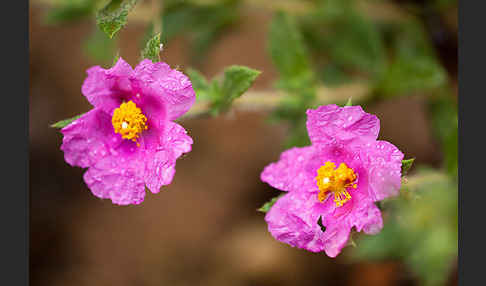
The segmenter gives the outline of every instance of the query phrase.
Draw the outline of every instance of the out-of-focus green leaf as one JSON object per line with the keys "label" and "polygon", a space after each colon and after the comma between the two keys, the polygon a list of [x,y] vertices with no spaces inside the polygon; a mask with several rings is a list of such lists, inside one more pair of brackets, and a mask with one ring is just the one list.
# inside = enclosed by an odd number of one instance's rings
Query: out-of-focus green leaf
{"label": "out-of-focus green leaf", "polygon": [[91,15],[92,12],[94,11],[97,0],[66,0],[61,2],[62,4],[56,7],[50,8],[46,15],[45,20],[47,24],[57,24],[75,21],[82,19]]}
{"label": "out-of-focus green leaf", "polygon": [[158,33],[148,40],[141,54],[142,58],[145,59],[149,59],[153,62],[159,62],[160,60],[160,55],[159,57],[161,43],[160,42],[160,33]]}
{"label": "out-of-focus green leaf", "polygon": [[331,28],[333,31],[332,35],[326,38],[331,59],[341,66],[362,71],[371,73],[371,75],[375,75],[379,74],[383,71],[385,63],[385,52],[382,38],[376,26],[370,21],[357,14],[350,13],[335,23]]}
{"label": "out-of-focus green leaf", "polygon": [[326,64],[322,69],[320,73],[319,72],[319,76],[324,85],[329,86],[337,86],[345,83],[349,81],[350,80],[350,76],[346,74],[346,72],[341,68],[333,64]]}
{"label": "out-of-focus green leaf", "polygon": [[309,88],[313,88],[315,84],[313,71],[310,64],[310,57],[303,41],[301,34],[295,21],[291,16],[282,12],[277,12],[274,16],[270,25],[268,37],[268,50],[273,62],[277,69],[281,77],[278,86],[289,91],[302,96],[311,98],[315,96],[314,91],[309,91]]}
{"label": "out-of-focus green leaf", "polygon": [[217,113],[223,112],[227,110],[230,106],[233,100],[237,98],[243,94],[252,84],[256,78],[261,72],[247,67],[234,65],[229,67],[224,70],[224,74],[221,89],[221,97],[217,98],[213,103],[213,110]]}
{"label": "out-of-focus green leaf", "polygon": [[238,0],[221,0],[211,4],[206,4],[176,1],[169,1],[165,3],[162,18],[163,27],[162,42],[165,43],[176,36],[188,35],[190,37],[193,53],[192,57],[195,62],[199,62],[212,44],[214,44],[219,36],[223,33],[224,29],[229,27],[235,23],[238,18]]}
{"label": "out-of-focus green leaf", "polygon": [[100,29],[109,37],[112,38],[127,22],[127,18],[130,11],[136,4],[139,0],[111,0],[103,9],[99,10],[96,16],[97,24]]}
{"label": "out-of-focus green leaf", "polygon": [[209,100],[212,98],[209,93],[210,91],[210,85],[204,76],[196,70],[191,68],[190,68],[186,70],[186,72],[190,79],[192,84],[193,89],[195,90],[196,96],[196,100],[203,100],[201,101]]}
{"label": "out-of-focus green leaf", "polygon": [[[346,79],[344,69],[347,72],[358,72],[369,75],[373,78],[381,75],[386,66],[386,55],[383,36],[377,25],[373,22],[361,14],[355,7],[355,1],[326,0],[317,1],[318,8],[312,13],[300,17],[299,22],[301,28],[306,42],[313,52],[314,56],[317,60],[317,65],[323,66],[327,74],[321,77],[325,83],[333,83],[332,79],[334,75],[338,75],[337,80],[342,81]],[[326,59],[323,61],[319,59]]]}
{"label": "out-of-focus green leaf", "polygon": [[415,91],[430,90],[437,88],[445,84],[447,77],[443,68],[436,60],[429,58],[399,58],[394,61],[378,86],[379,92],[385,96],[388,97],[410,93]]}
{"label": "out-of-focus green leaf", "polygon": [[354,257],[360,259],[399,259],[405,262],[412,271],[421,281],[423,285],[437,286],[443,285],[449,276],[448,274],[453,268],[453,264],[457,256],[457,231],[458,215],[457,210],[457,181],[443,172],[429,169],[418,168],[414,175],[409,177],[407,183],[403,185],[403,192],[410,192],[414,194],[414,199],[405,199],[405,195],[387,203],[393,207],[387,209],[387,219],[381,232],[376,235],[363,235],[353,253]]}
{"label": "out-of-focus green leaf", "polygon": [[51,125],[50,126],[50,127],[55,128],[61,129],[65,127],[74,121],[79,118],[85,114],[79,114],[81,115],[77,115],[71,118],[62,120],[55,123]]}
{"label": "out-of-focus green leaf", "polygon": [[263,206],[258,209],[259,212],[267,213],[270,209],[277,201],[279,199],[287,193],[283,193],[273,198],[270,201],[266,202]]}
{"label": "out-of-focus green leaf", "polygon": [[444,160],[444,165],[450,174],[457,177],[458,159],[458,122],[457,105],[454,101],[452,96],[448,91],[439,96],[430,99],[429,104],[429,108],[431,115],[433,128],[435,133],[441,144]]}
{"label": "out-of-focus green leaf", "polygon": [[415,159],[416,158],[412,158],[410,159],[402,160],[402,164],[401,171],[402,176],[406,175],[408,171],[412,166]]}
{"label": "out-of-focus green leaf", "polygon": [[350,97],[344,106],[352,106],[352,98]]}
{"label": "out-of-focus green leaf", "polygon": [[107,64],[111,62],[116,50],[117,44],[115,39],[111,39],[105,36],[103,32],[95,28],[91,35],[87,38],[83,44],[83,49],[86,54],[96,62],[101,62]]}
{"label": "out-of-focus green leaf", "polygon": [[391,27],[392,41],[395,56],[385,73],[377,85],[377,92],[386,97],[408,94],[419,91],[430,91],[438,88],[444,85],[447,80],[447,75],[445,70],[436,57],[429,38],[420,24],[410,21]]}

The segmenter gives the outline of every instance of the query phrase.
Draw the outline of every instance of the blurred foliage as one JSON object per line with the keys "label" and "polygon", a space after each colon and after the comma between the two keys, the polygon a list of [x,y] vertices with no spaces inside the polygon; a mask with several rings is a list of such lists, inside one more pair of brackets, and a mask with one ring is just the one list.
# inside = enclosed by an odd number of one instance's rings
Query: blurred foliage
{"label": "blurred foliage", "polygon": [[271,116],[270,120],[274,122],[283,121],[287,122],[290,127],[290,135],[284,147],[299,146],[304,146],[310,144],[305,126],[306,115],[305,111],[314,104],[316,96],[316,85],[317,83],[313,69],[310,64],[311,58],[302,36],[295,20],[292,16],[282,12],[277,12],[273,18],[269,30],[267,47],[272,60],[278,71],[280,77],[275,87],[285,90],[292,96],[287,97]]}
{"label": "blurred foliage", "polygon": [[108,38],[102,31],[95,27],[90,35],[84,41],[83,46],[83,50],[85,54],[96,62],[100,62],[104,64],[110,64],[117,48],[117,40]]}
{"label": "blurred foliage", "polygon": [[162,17],[162,25],[163,29],[162,38],[162,42],[165,44],[176,36],[188,36],[191,42],[192,57],[194,64],[199,64],[212,44],[214,44],[226,28],[232,26],[239,19],[238,8],[241,1],[237,0],[219,0],[206,4],[190,1],[171,0],[169,1],[164,1],[164,7]]}
{"label": "blurred foliage", "polygon": [[412,176],[408,178],[408,183],[403,184],[402,196],[384,202],[386,212],[385,225],[382,231],[376,235],[363,235],[358,242],[358,246],[352,253],[354,258],[360,260],[383,260],[398,259],[404,262],[419,279],[422,285],[431,286],[445,284],[454,265],[457,254],[458,219],[457,192],[457,181],[443,172],[426,168],[421,168]]}
{"label": "blurred foliage", "polygon": [[48,24],[58,24],[77,21],[91,16],[95,10],[97,4],[100,0],[63,0],[59,6],[54,7],[49,10],[45,17],[45,22]]}
{"label": "blurred foliage", "polygon": [[457,177],[458,171],[458,118],[457,103],[449,90],[445,89],[444,91],[440,91],[436,96],[430,98],[428,104],[432,122],[433,130],[441,145],[444,160],[443,161],[443,166],[452,177]]}

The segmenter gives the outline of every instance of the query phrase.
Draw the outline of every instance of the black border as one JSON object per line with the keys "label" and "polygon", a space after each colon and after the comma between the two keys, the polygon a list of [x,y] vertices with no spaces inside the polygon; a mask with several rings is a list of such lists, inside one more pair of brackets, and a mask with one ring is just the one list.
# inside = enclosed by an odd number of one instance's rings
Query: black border
{"label": "black border", "polygon": [[485,224],[486,194],[484,179],[486,175],[484,169],[486,143],[484,139],[486,106],[483,102],[486,95],[485,86],[486,41],[484,35],[486,2],[482,1],[458,0],[459,8],[459,30],[458,34],[459,48],[458,66],[459,76],[459,103],[458,107],[459,117],[459,135],[458,139],[459,153],[459,177],[458,250],[458,285],[484,285],[484,258],[486,240],[482,233]]}
{"label": "black border", "polygon": [[2,230],[1,234],[2,244],[2,259],[4,263],[2,270],[2,278],[0,284],[5,285],[28,285],[29,279],[28,273],[29,225],[28,167],[29,143],[28,123],[29,75],[29,1],[5,1],[2,6],[3,15],[0,19],[0,25],[2,29],[2,79],[2,96],[0,121],[2,126],[1,139],[2,145],[2,181],[0,214]]}

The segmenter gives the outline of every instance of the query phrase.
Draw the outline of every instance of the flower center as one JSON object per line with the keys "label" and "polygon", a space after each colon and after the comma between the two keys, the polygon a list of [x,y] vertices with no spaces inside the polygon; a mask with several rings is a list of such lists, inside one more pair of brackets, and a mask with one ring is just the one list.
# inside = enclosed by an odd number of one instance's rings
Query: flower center
{"label": "flower center", "polygon": [[345,188],[351,187],[356,188],[357,186],[354,182],[357,177],[353,170],[354,169],[349,168],[345,163],[341,163],[337,169],[333,162],[328,161],[317,170],[317,175],[315,178],[320,191],[318,195],[319,202],[323,202],[331,192],[334,194],[334,201],[338,208],[351,199],[351,196]]}
{"label": "flower center", "polygon": [[142,131],[148,128],[146,124],[147,119],[145,116],[132,100],[127,102],[123,102],[119,107],[115,109],[112,118],[112,124],[114,128],[115,132],[121,134],[122,138],[131,140],[135,142],[139,136]]}

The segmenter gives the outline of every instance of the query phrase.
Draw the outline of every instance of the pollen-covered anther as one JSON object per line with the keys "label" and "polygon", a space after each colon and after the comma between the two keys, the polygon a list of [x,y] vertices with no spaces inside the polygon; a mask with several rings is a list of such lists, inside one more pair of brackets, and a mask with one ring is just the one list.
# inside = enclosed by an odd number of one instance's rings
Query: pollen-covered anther
{"label": "pollen-covered anther", "polygon": [[119,107],[115,109],[112,118],[112,124],[114,128],[115,133],[118,133],[125,139],[131,140],[135,142],[140,135],[142,131],[148,128],[146,124],[147,120],[146,116],[142,113],[141,109],[137,107],[133,101],[129,101],[127,102],[123,102]]}
{"label": "pollen-covered anther", "polygon": [[334,202],[338,208],[351,199],[351,196],[347,190],[349,187],[356,188],[357,186],[354,182],[356,181],[357,177],[353,170],[354,169],[349,168],[345,163],[341,163],[337,169],[333,162],[328,161],[317,170],[318,175],[316,177],[317,185],[320,191],[318,195],[319,202],[323,202],[331,192],[334,194]]}

